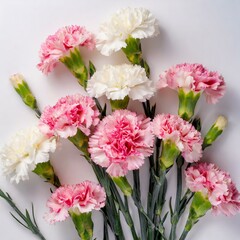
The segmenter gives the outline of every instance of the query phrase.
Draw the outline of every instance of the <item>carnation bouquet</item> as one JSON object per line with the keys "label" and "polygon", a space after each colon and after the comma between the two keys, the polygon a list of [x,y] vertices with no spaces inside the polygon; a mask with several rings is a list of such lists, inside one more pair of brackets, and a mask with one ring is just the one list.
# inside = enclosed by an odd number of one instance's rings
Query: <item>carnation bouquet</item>
{"label": "carnation bouquet", "polygon": [[[10,77],[11,83],[25,105],[32,110],[37,119],[37,124],[18,132],[0,149],[1,172],[14,184],[31,179],[31,171],[49,183],[51,191],[46,202],[46,212],[43,217],[50,224],[56,224],[70,218],[80,239],[87,240],[96,239],[171,240],[184,240],[195,225],[210,211],[215,215],[232,216],[240,212],[240,194],[229,174],[204,157],[204,153],[221,135],[227,125],[227,116],[219,115],[206,132],[202,134],[202,117],[195,112],[200,98],[207,99],[200,104],[216,104],[225,95],[226,84],[222,75],[198,63],[177,63],[159,74],[159,78],[154,80],[151,76],[151,66],[144,57],[142,39],[156,38],[160,34],[158,21],[148,9],[135,7],[121,9],[99,26],[99,31],[95,34],[89,31],[86,27],[78,25],[70,25],[62,27],[47,37],[40,47],[38,69],[45,75],[49,75],[61,65],[74,76],[79,85],[79,91],[63,96],[54,103],[40,108],[41,99],[36,99],[36,95],[22,74],[16,73]],[[64,151],[63,141],[68,141],[79,150],[79,158],[87,162],[96,176],[96,182],[89,179],[73,184],[65,183],[55,170],[57,163],[53,164],[54,152],[59,148]],[[8,202],[15,212],[12,216],[40,239],[47,239],[38,227],[34,208],[23,213],[16,205],[10,195],[1,190],[0,196]],[[165,88],[171,88],[178,98],[178,111],[174,113],[159,111],[157,97]],[[119,52],[125,55],[126,61],[119,64],[106,64],[97,68],[94,63],[94,55],[90,52],[96,48],[102,55],[110,57]],[[94,214],[98,211],[101,216],[101,237],[94,233]],[[172,173],[176,174],[176,184],[170,185]]]}

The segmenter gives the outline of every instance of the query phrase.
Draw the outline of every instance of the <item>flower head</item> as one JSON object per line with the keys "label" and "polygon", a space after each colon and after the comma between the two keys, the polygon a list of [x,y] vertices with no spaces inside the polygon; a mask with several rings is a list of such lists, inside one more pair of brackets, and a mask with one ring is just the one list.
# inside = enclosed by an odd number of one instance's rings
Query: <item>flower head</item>
{"label": "flower head", "polygon": [[153,137],[150,119],[146,119],[142,116],[136,114],[127,110],[116,110],[113,114],[106,117],[102,120],[94,134],[90,137],[89,144],[89,151],[94,162],[99,165],[107,168],[107,172],[113,177],[117,177],[126,175],[128,171],[137,169],[144,164],[144,158],[151,155],[153,151]]}
{"label": "flower head", "polygon": [[95,40],[93,34],[89,32],[83,27],[75,25],[67,26],[59,29],[54,35],[50,35],[42,45],[39,53],[40,63],[36,66],[45,74],[47,74],[53,70],[53,69],[59,61],[60,58],[65,56],[68,52],[76,47],[82,46],[86,47],[91,50],[95,48]]}
{"label": "flower head", "polygon": [[150,12],[149,10],[142,8],[126,8],[119,11],[111,17],[110,21],[103,23],[100,27],[99,33],[97,36],[97,49],[101,51],[102,54],[108,56],[115,52],[119,51],[122,48],[126,47],[127,45],[125,41],[130,36],[133,38],[140,39],[147,38],[155,36],[159,34],[159,27],[157,21]]}
{"label": "flower head", "polygon": [[169,140],[176,145],[176,146],[182,154],[182,155],[187,162],[195,162],[199,161],[202,155],[202,143],[201,134],[188,122],[176,115],[166,114],[158,114],[153,121],[153,131],[156,136],[164,141]]}
{"label": "flower head", "polygon": [[167,86],[175,90],[182,89],[186,92],[192,91],[197,94],[202,92],[206,95],[206,99],[208,103],[215,103],[224,95],[226,86],[223,77],[216,72],[209,71],[200,64],[191,64],[186,63],[180,64],[172,67],[160,75],[160,80],[158,84],[158,88],[163,88]]}
{"label": "flower head", "polygon": [[74,185],[66,185],[59,188],[54,192],[50,198],[47,203],[47,207],[49,208],[49,212],[46,216],[46,220],[52,223],[63,221],[69,216],[69,211],[76,213],[74,214],[87,213],[93,210],[98,210],[105,206],[106,195],[104,189],[98,184],[89,181],[85,181],[81,183]]}
{"label": "flower head", "polygon": [[233,215],[240,211],[240,195],[235,185],[232,181],[229,174],[221,170],[213,164],[204,163],[200,163],[196,165],[188,168],[185,173],[186,177],[186,183],[188,188],[193,192],[200,192],[208,197],[208,199],[212,205],[212,209],[215,214],[223,213],[228,216]]}
{"label": "flower head", "polygon": [[99,112],[96,107],[95,103],[93,99],[87,96],[83,96],[79,94],[75,94],[61,98],[53,107],[49,106],[45,108],[42,114],[40,119],[39,126],[40,130],[45,134],[49,136],[59,136],[63,138],[67,138],[73,136],[77,133],[78,127],[87,137],[90,133],[90,126],[96,126],[99,121]]}
{"label": "flower head", "polygon": [[53,137],[49,138],[42,134],[36,126],[32,128],[18,132],[12,139],[12,140],[1,149],[0,154],[0,161],[2,169],[4,175],[9,176],[11,182],[15,181],[17,184],[21,180],[25,180],[29,179],[28,173],[35,169],[36,165],[39,163],[45,162],[49,160],[49,152],[54,152],[56,148],[56,139]]}
{"label": "flower head", "polygon": [[147,78],[145,70],[137,65],[123,64],[115,66],[110,65],[104,66],[102,70],[96,72],[88,82],[87,92],[88,92],[90,96],[97,98],[104,95],[109,99],[114,100],[121,100],[128,96],[128,97],[133,100],[145,101],[154,95],[154,88],[151,81]]}

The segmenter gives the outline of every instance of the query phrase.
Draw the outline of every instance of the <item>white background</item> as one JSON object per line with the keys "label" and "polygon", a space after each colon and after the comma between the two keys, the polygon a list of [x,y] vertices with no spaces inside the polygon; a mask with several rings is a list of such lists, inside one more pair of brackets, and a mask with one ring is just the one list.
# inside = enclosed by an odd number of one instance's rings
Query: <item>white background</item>
{"label": "white background", "polygon": [[[32,112],[23,105],[11,86],[8,79],[11,74],[18,72],[24,74],[30,86],[37,98],[41,109],[48,104],[54,104],[59,97],[81,91],[76,81],[64,67],[59,65],[52,74],[46,77],[35,67],[38,62],[38,51],[41,44],[49,34],[53,33],[59,28],[66,25],[75,24],[86,26],[89,30],[96,32],[100,23],[113,13],[120,8],[129,6],[138,7],[142,6],[148,8],[159,19],[161,34],[158,38],[143,41],[143,48],[144,56],[151,68],[152,72],[151,79],[157,80],[160,72],[174,64],[186,62],[195,63],[201,63],[210,69],[219,71],[225,78],[227,85],[227,92],[224,98],[216,105],[207,105],[203,97],[197,106],[197,114],[203,118],[203,133],[205,133],[217,116],[222,113],[229,118],[229,124],[223,136],[210,148],[204,154],[204,160],[216,163],[223,169],[230,172],[233,179],[240,190],[240,158],[239,154],[240,112],[240,87],[239,80],[240,60],[240,0],[167,0],[149,1],[125,0],[118,1],[102,0],[89,0],[85,1],[75,0],[64,1],[60,0],[1,0],[0,11],[0,110],[0,145],[4,144],[16,131],[36,124],[37,120]],[[50,186],[31,173],[29,181],[23,182],[18,185],[12,185],[0,175],[0,188],[9,192],[22,208],[30,207],[30,203],[34,202],[38,223],[43,233],[48,240],[76,240],[78,237],[70,220],[50,227],[44,220],[43,216],[46,211],[45,204],[50,195]],[[89,165],[81,159],[78,151],[67,142],[63,142],[60,150],[51,157],[57,173],[63,183],[76,183],[86,179],[95,179]],[[226,240],[238,240],[240,232],[240,215],[229,218],[224,216],[214,217],[209,212],[194,228],[188,238],[194,240]],[[0,199],[0,240],[12,240],[19,239],[30,240],[37,239],[13,220],[8,213],[11,209],[5,202]],[[158,111],[176,113],[177,109],[177,97],[175,91],[165,90],[157,94]],[[109,58],[101,56],[98,52],[88,53],[84,52],[85,59],[90,58],[95,64],[97,68],[101,68],[104,63],[121,63],[127,61],[122,53],[118,53]],[[95,233],[96,239],[101,239],[102,222],[100,213],[96,213],[93,217],[97,219]],[[143,191],[146,195],[147,180],[146,175],[142,172]],[[170,183],[175,182],[175,173],[173,170],[170,174]],[[174,195],[174,189],[171,185],[169,195]],[[126,239],[132,240],[126,229]],[[129,108],[134,109],[135,104],[131,104]]]}

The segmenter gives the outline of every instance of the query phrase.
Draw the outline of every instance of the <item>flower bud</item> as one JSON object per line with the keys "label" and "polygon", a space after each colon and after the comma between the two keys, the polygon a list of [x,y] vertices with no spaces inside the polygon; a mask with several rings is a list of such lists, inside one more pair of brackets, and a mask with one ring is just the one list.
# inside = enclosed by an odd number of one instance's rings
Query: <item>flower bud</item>
{"label": "flower bud", "polygon": [[187,121],[189,121],[192,117],[194,115],[195,107],[199,98],[201,94],[192,91],[186,92],[181,88],[180,88],[178,92],[179,102],[178,115],[182,118]]}
{"label": "flower bud", "polygon": [[39,112],[36,99],[34,95],[32,93],[27,83],[24,79],[23,75],[19,74],[15,74],[10,77],[10,80],[13,86],[16,91],[20,96],[25,104],[32,109],[38,113]]}
{"label": "flower bud", "polygon": [[203,149],[211,145],[212,145],[213,142],[221,135],[227,124],[227,120],[224,116],[220,115],[212,126],[209,130],[204,138],[203,147]]}

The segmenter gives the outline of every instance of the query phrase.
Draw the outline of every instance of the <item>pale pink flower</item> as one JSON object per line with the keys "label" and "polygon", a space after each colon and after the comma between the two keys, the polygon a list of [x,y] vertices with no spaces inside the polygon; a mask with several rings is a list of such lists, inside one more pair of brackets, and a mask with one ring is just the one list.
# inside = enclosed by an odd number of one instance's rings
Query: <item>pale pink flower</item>
{"label": "pale pink flower", "polygon": [[199,161],[202,155],[202,145],[203,141],[201,138],[201,134],[188,122],[176,115],[166,114],[158,114],[153,121],[153,132],[159,139],[172,141],[177,147],[186,161],[189,162],[195,162]]}
{"label": "pale pink flower", "polygon": [[59,61],[59,59],[67,54],[72,49],[80,46],[84,46],[91,50],[95,48],[95,39],[92,33],[88,32],[84,27],[73,25],[72,26],[68,26],[61,28],[53,35],[48,36],[45,42],[41,46],[41,48],[39,52],[40,62],[37,66],[39,70],[40,70],[45,74],[47,74],[53,70],[53,69]]}
{"label": "pale pink flower", "polygon": [[90,137],[89,144],[89,150],[92,160],[97,164],[103,167],[107,168],[107,172],[114,177],[125,176],[129,170],[135,170],[142,166],[144,162],[144,158],[151,155],[153,151],[153,137],[151,124],[149,118],[145,118],[141,115],[136,115],[136,113],[125,110],[116,110],[113,114],[106,117],[99,124],[94,134]]}
{"label": "pale pink flower", "polygon": [[181,88],[186,91],[192,91],[196,93],[204,92],[206,99],[208,103],[215,103],[224,95],[226,87],[223,77],[216,72],[209,71],[200,64],[191,64],[186,63],[180,64],[172,67],[160,75],[160,79],[158,83],[158,88],[160,89],[168,86],[173,89],[177,90]]}
{"label": "pale pink flower", "polygon": [[74,185],[66,185],[62,186],[55,191],[50,198],[47,203],[47,207],[49,208],[49,213],[47,213],[45,217],[48,222],[53,223],[65,220],[69,215],[69,211],[73,212],[77,214],[90,212],[93,210],[98,210],[105,206],[106,195],[104,189],[98,184],[94,183],[90,181],[85,181],[81,183]]}
{"label": "pale pink flower", "polygon": [[193,192],[201,192],[208,197],[208,199],[212,205],[212,210],[214,214],[222,213],[228,216],[234,215],[240,211],[240,194],[238,191],[229,174],[221,170],[213,164],[205,163],[201,163],[190,167],[185,171],[186,179],[186,184],[189,189]]}
{"label": "pale pink flower", "polygon": [[79,94],[74,94],[76,95],[67,96],[60,99],[53,107],[49,106],[46,107],[43,112],[40,119],[39,126],[40,130],[45,134],[49,136],[59,136],[63,138],[67,138],[73,136],[77,133],[77,129],[80,129],[84,134],[88,136],[90,134],[90,130],[91,126],[96,126],[99,121],[99,112],[96,107],[95,103],[93,99],[87,96],[82,96]]}

